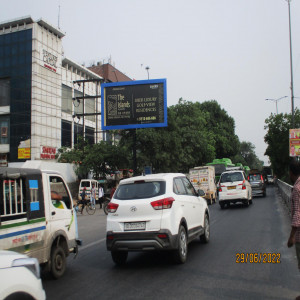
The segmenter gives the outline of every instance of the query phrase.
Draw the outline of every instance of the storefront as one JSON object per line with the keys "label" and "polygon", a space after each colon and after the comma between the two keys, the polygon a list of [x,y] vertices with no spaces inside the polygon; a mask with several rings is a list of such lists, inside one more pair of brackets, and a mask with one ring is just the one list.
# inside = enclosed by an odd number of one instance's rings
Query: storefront
{"label": "storefront", "polygon": [[[103,78],[64,56],[62,48],[62,40],[64,33],[43,20],[33,21],[31,17],[27,17],[6,22],[0,24],[0,165],[9,162],[21,162],[27,160],[54,160],[57,149],[63,146],[72,147],[76,144],[79,135],[83,135],[91,144],[99,141],[103,138],[100,133],[101,121],[100,116],[94,115],[100,107],[100,82]],[[74,118],[77,114],[82,114],[89,113],[88,117]],[[87,81],[83,84],[76,84],[75,81]]]}

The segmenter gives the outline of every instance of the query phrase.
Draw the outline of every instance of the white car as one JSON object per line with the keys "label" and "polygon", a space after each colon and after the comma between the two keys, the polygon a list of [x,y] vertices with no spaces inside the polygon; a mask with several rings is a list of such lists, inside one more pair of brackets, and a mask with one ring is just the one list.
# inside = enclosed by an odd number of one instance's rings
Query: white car
{"label": "white car", "polygon": [[40,267],[37,258],[29,258],[28,256],[11,251],[0,250],[0,276],[1,280],[0,289],[0,299],[31,299],[42,300],[46,299],[45,291],[44,291],[40,277]]}
{"label": "white car", "polygon": [[127,178],[121,181],[108,206],[107,229],[107,248],[111,253],[113,261],[117,264],[123,264],[127,261],[128,252],[133,251],[171,250],[176,263],[184,263],[187,257],[188,243],[193,240],[199,237],[205,243],[209,242],[210,232],[209,222],[210,218],[207,202],[202,197],[205,193],[200,190],[196,192],[193,186],[184,174],[176,173],[177,174],[170,173],[166,174],[157,174]]}
{"label": "white car", "polygon": [[236,171],[227,171],[222,173],[220,178],[218,191],[219,193],[219,203],[222,210],[225,206],[225,205],[229,206],[231,202],[232,203],[238,203],[240,202],[247,206],[252,203],[252,190],[251,186],[249,182],[246,178],[245,173],[242,171],[234,170]]}

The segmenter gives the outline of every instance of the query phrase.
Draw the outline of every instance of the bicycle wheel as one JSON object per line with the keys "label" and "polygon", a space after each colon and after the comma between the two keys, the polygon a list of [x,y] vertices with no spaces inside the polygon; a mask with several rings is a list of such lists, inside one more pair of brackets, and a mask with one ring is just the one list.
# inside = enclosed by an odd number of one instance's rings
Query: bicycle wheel
{"label": "bicycle wheel", "polygon": [[92,207],[91,203],[88,203],[86,206],[86,210],[89,215],[93,215],[95,213],[96,209],[95,207]]}
{"label": "bicycle wheel", "polygon": [[105,214],[108,215],[107,204],[108,206],[109,201],[105,201],[103,204],[103,209]]}

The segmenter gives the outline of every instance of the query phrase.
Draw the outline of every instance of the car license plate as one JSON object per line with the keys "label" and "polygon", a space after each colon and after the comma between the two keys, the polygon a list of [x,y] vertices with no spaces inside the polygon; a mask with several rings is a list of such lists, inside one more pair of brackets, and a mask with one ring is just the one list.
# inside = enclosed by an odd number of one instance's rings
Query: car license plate
{"label": "car license plate", "polygon": [[229,190],[236,189],[236,186],[228,186],[227,189]]}
{"label": "car license plate", "polygon": [[129,222],[131,223],[127,222],[129,223],[124,223],[124,229],[125,231],[136,230],[145,230],[146,228],[146,222]]}

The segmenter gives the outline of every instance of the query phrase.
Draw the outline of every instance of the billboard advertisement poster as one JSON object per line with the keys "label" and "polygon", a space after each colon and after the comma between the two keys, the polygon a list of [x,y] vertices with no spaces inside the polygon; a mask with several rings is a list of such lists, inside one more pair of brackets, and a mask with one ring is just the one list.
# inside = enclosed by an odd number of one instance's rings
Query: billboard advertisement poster
{"label": "billboard advertisement poster", "polygon": [[28,148],[18,148],[18,159],[30,159],[31,157],[31,152],[30,150],[32,149]]}
{"label": "billboard advertisement poster", "polygon": [[166,79],[155,79],[151,80],[134,81],[111,83],[105,83],[101,85],[101,96],[102,126],[102,130],[127,129],[136,128],[163,127],[167,126],[167,106],[166,83]]}
{"label": "billboard advertisement poster", "polygon": [[290,129],[289,134],[289,149],[290,157],[293,157],[300,156],[300,129]]}

